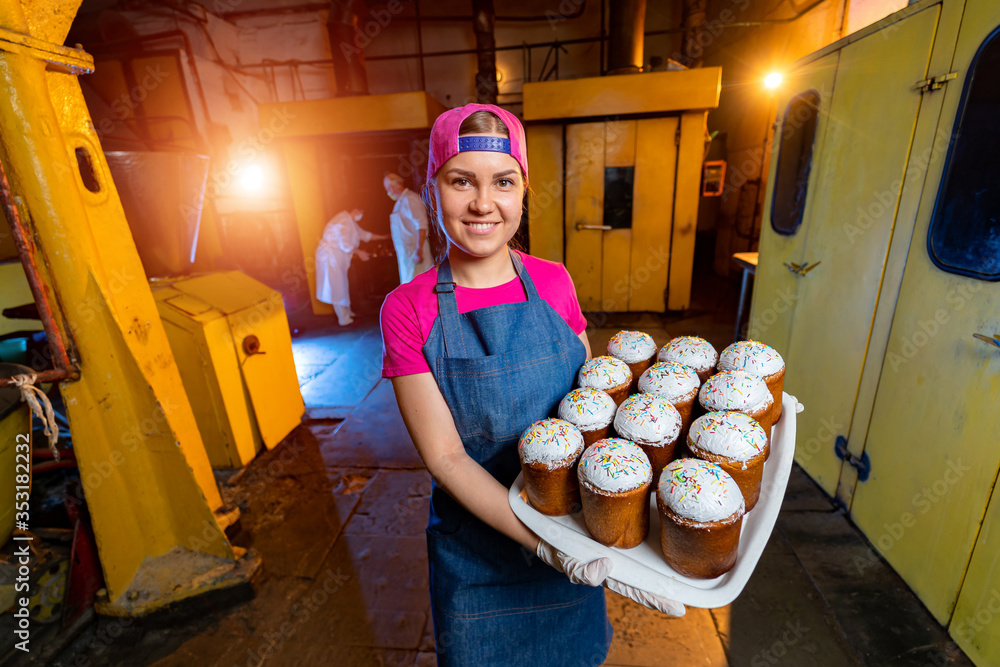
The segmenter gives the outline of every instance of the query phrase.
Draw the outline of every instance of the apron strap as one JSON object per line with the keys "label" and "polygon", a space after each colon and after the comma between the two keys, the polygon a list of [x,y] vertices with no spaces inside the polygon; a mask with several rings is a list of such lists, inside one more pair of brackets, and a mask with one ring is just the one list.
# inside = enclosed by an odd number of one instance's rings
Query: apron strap
{"label": "apron strap", "polygon": [[434,290],[437,296],[442,333],[446,356],[451,356],[451,346],[457,353],[459,344],[464,354],[464,342],[462,337],[455,293],[457,285],[454,281],[448,256],[438,267],[437,280]]}
{"label": "apron strap", "polygon": [[[467,354],[465,348],[459,320],[455,290],[457,285],[454,281],[448,256],[438,267],[437,282],[433,289],[437,297],[446,355],[451,356],[449,349],[449,340],[456,351],[461,350],[462,354]],[[509,255],[525,290],[527,301],[535,301],[540,299],[536,288],[519,255],[508,248]]]}

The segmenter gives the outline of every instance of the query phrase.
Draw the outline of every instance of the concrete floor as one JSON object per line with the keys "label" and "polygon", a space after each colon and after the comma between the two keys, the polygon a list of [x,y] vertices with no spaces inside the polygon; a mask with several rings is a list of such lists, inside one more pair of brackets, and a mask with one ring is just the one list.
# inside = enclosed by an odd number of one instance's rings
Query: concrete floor
{"label": "concrete floor", "polygon": [[[390,382],[379,379],[381,343],[373,304],[356,325],[342,330],[324,320],[307,320],[305,333],[294,341],[295,357],[308,410],[306,422],[276,448],[221,484],[225,499],[242,509],[242,531],[233,542],[260,551],[264,565],[252,589],[197,603],[183,616],[126,624],[105,619],[89,630],[55,665],[92,664],[178,666],[339,665],[434,665],[424,530],[431,482],[399,418]],[[684,618],[668,618],[608,592],[607,596],[615,637],[606,665],[804,666],[889,665],[971,665],[896,575],[880,559],[871,560],[868,543],[799,468],[794,469],[779,520],[755,572],[741,596],[729,606],[710,610],[690,608]],[[590,340],[597,355],[620,327],[647,331],[661,344],[674,335],[700,334],[721,348],[731,341],[736,290],[721,281],[702,295],[685,317],[606,315],[591,316]]]}

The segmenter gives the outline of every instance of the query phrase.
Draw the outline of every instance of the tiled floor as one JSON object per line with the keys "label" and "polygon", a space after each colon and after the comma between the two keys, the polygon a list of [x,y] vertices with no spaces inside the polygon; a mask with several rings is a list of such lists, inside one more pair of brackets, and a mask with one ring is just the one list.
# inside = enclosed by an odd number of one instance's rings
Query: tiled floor
{"label": "tiled floor", "polygon": [[[379,379],[380,341],[373,315],[346,331],[317,320],[293,343],[309,419],[277,448],[260,456],[243,472],[221,484],[225,498],[241,508],[242,531],[233,542],[259,551],[264,564],[248,600],[219,599],[200,602],[185,618],[132,623],[126,629],[105,619],[85,633],[57,664],[192,666],[290,665],[295,666],[434,665],[424,531],[430,483],[399,416],[390,382]],[[606,594],[616,635],[606,665],[805,666],[970,664],[894,573],[880,561],[859,574],[852,558],[869,553],[863,537],[802,472],[795,468],[776,527],[755,572],[741,596],[729,606],[710,610],[690,608],[684,618],[668,618],[611,593]],[[734,293],[725,284],[681,319],[648,315],[600,317],[588,333],[596,354],[620,326],[647,331],[661,344],[674,335],[699,333],[721,348],[732,339],[731,309]]]}

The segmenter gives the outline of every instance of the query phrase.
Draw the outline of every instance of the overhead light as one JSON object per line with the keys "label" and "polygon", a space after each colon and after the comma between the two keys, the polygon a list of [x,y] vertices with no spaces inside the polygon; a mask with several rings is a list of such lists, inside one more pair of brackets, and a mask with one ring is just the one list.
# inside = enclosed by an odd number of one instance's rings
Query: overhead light
{"label": "overhead light", "polygon": [[241,188],[248,193],[258,193],[264,183],[264,172],[260,165],[256,164],[250,164],[244,166],[241,170],[239,176],[239,183]]}
{"label": "overhead light", "polygon": [[780,85],[782,81],[782,75],[777,72],[772,72],[765,77],[764,82],[765,87],[769,89],[774,89]]}

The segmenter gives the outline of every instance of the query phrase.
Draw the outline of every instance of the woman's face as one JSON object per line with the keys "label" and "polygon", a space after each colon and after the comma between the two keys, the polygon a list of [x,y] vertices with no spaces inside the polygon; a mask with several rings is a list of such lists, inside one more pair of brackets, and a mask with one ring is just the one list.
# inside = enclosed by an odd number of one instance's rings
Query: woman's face
{"label": "woman's face", "polygon": [[468,151],[457,154],[445,163],[436,176],[438,211],[448,238],[458,249],[473,257],[488,257],[503,249],[519,227],[525,186],[518,162],[507,153],[483,151]]}

